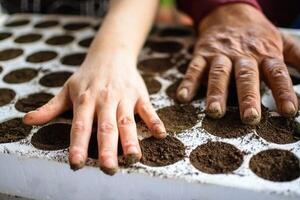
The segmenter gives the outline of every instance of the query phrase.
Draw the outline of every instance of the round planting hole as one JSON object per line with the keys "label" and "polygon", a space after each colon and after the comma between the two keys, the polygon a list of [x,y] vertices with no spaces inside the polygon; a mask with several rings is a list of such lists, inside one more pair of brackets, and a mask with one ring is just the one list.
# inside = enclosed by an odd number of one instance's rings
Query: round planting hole
{"label": "round planting hole", "polygon": [[29,34],[25,34],[18,37],[13,41],[16,43],[32,43],[38,41],[42,38],[42,35],[41,34],[33,33],[27,33]]}
{"label": "round planting hole", "polygon": [[90,47],[91,44],[94,38],[95,37],[90,37],[86,38],[80,41],[79,41],[78,45],[79,43],[79,46],[86,48]]}
{"label": "round planting hole", "polygon": [[148,76],[144,75],[145,76],[142,76],[144,80],[146,86],[150,95],[153,94],[158,93],[160,91],[161,87],[162,87],[160,82],[153,77],[152,76]]}
{"label": "round planting hole", "polygon": [[86,53],[73,53],[75,54],[70,54],[65,56],[61,58],[61,63],[65,65],[74,66],[80,66],[83,62],[86,56]]}
{"label": "round planting hole", "polygon": [[71,72],[63,71],[61,72],[54,72],[46,75],[41,78],[39,82],[42,85],[48,87],[59,87],[64,85],[64,84],[72,74]]}
{"label": "round planting hole", "polygon": [[12,35],[12,33],[8,32],[0,32],[0,41],[4,40],[11,37]]}
{"label": "round planting hole", "polygon": [[56,124],[51,124],[43,127],[38,130],[32,137],[31,141],[32,145],[38,149],[45,150],[59,150],[68,148],[70,143],[70,137],[71,125],[63,123],[54,123]]}
{"label": "round planting hole", "polygon": [[12,48],[8,49],[5,49],[0,51],[0,61],[5,61],[14,59],[22,55],[23,54],[23,50],[18,48]]}
{"label": "round planting hole", "polygon": [[4,122],[0,123],[0,143],[7,143],[16,142],[20,140],[24,139],[29,135],[32,128],[33,127],[23,124],[23,123],[21,118],[15,118]]}
{"label": "round planting hole", "polygon": [[52,98],[55,96],[53,95],[48,93],[40,92],[42,93],[37,93],[31,94],[28,96],[24,98],[20,99],[16,102],[15,107],[18,111],[23,112],[28,112],[34,110],[35,110],[45,104]]}
{"label": "round planting hole", "polygon": [[30,81],[37,76],[38,72],[36,69],[28,68],[22,68],[20,69],[14,70],[5,75],[3,79],[5,83],[16,84],[28,82]]}
{"label": "round planting hole", "polygon": [[191,164],[196,168],[201,171],[210,174],[215,174],[228,173],[232,172],[240,167],[243,162],[243,156],[242,152],[232,145],[227,143],[219,142],[209,142],[199,146],[191,152],[190,157]]}
{"label": "round planting hole", "polygon": [[8,104],[15,98],[16,94],[13,90],[6,88],[0,88],[0,106],[3,106]]}
{"label": "round planting hole", "polygon": [[297,179],[300,175],[300,167],[299,160],[294,154],[289,151],[276,149],[271,149],[260,152],[252,157],[250,161],[250,169],[258,176],[264,179],[276,182],[282,182],[291,181]]}
{"label": "round planting hole", "polygon": [[49,28],[54,27],[60,24],[59,23],[59,22],[55,20],[49,20],[45,21],[41,21],[34,25],[34,28],[42,29],[43,28]]}
{"label": "round planting hole", "polygon": [[73,36],[69,35],[55,35],[57,36],[50,37],[50,38],[46,40],[46,43],[50,45],[64,45],[69,44],[74,41],[75,38]]}
{"label": "round planting hole", "polygon": [[183,47],[183,45],[181,43],[173,41],[147,41],[145,45],[146,48],[147,46],[150,50],[161,53],[176,53],[180,51]]}
{"label": "round planting hole", "polygon": [[22,26],[26,25],[30,23],[30,20],[26,19],[19,19],[17,20],[13,20],[5,24],[4,26],[9,27],[15,27]]}
{"label": "round planting hole", "polygon": [[31,63],[37,63],[46,62],[51,60],[57,57],[58,55],[57,53],[53,51],[45,50],[46,51],[42,51],[36,52],[30,55],[26,58],[26,62],[27,61]]}
{"label": "round planting hole", "polygon": [[164,72],[172,68],[175,65],[171,62],[171,58],[169,57],[165,58],[158,58],[146,59],[139,62],[138,67],[140,70],[147,74],[163,73]]}
{"label": "round planting hole", "polygon": [[156,139],[153,137],[147,138],[140,141],[140,144],[142,152],[142,157],[141,162],[146,165],[155,167],[171,165],[185,158],[185,148],[183,143],[175,137],[168,136],[164,139]]}
{"label": "round planting hole", "polygon": [[90,26],[90,24],[85,22],[80,22],[82,23],[69,23],[64,25],[63,28],[68,31],[76,31],[81,30]]}

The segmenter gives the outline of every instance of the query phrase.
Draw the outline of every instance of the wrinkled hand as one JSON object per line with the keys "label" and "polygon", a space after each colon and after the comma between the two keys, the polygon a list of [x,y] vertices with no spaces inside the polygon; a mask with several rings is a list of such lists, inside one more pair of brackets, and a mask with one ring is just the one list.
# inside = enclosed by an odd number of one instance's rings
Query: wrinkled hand
{"label": "wrinkled hand", "polygon": [[199,26],[200,35],[195,47],[194,55],[184,79],[177,90],[177,96],[180,101],[187,102],[191,100],[195,95],[206,72],[208,72],[208,89],[206,103],[206,111],[208,115],[214,118],[221,118],[226,113],[226,102],[228,95],[228,87],[231,75],[233,73],[236,81],[240,112],[242,121],[247,124],[256,124],[260,121],[261,117],[260,76],[264,80],[271,90],[275,99],[279,113],[286,117],[291,117],[295,115],[298,109],[298,103],[288,71],[285,62],[291,64],[300,69],[300,45],[296,46],[294,41],[290,38],[281,34],[266,18],[258,9],[246,4],[232,4],[219,7],[202,20]]}
{"label": "wrinkled hand", "polygon": [[163,124],[156,113],[149,100],[148,93],[142,78],[136,68],[136,63],[131,61],[125,54],[120,55],[116,54],[102,55],[99,62],[92,63],[86,60],[76,73],[70,77],[59,94],[52,99],[45,105],[36,110],[25,115],[24,122],[28,124],[41,124],[46,123],[53,119],[68,109],[73,107],[74,117],[72,122],[71,135],[71,141],[69,151],[69,161],[72,169],[76,170],[84,166],[87,158],[87,152],[94,118],[97,119],[97,134],[100,166],[103,171],[109,174],[115,173],[118,168],[117,150],[118,142],[118,136],[120,136],[121,141],[125,158],[129,164],[136,162],[141,158],[141,150],[139,145],[134,117],[135,111],[139,114],[155,137],[162,138],[166,136],[165,128]]}

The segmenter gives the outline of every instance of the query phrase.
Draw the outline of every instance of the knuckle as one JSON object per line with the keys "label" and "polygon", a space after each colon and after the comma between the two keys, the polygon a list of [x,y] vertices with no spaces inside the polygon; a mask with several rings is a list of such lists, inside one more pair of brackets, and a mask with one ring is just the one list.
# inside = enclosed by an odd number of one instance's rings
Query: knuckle
{"label": "knuckle", "polygon": [[86,104],[91,101],[91,95],[89,91],[85,91],[85,92],[79,95],[78,99],[79,105]]}
{"label": "knuckle", "polygon": [[230,73],[230,69],[225,65],[223,64],[215,64],[210,72],[211,76],[214,77],[219,77],[224,76],[229,77]]}
{"label": "knuckle", "polygon": [[85,127],[83,121],[76,121],[74,122],[73,122],[72,126],[73,134],[76,133],[74,134],[81,132],[85,130]]}
{"label": "knuckle", "polygon": [[110,122],[103,122],[99,124],[98,128],[98,132],[103,134],[103,133],[107,134],[111,134],[113,133],[115,129],[114,125]]}
{"label": "knuckle", "polygon": [[135,124],[135,122],[133,118],[129,116],[124,116],[120,118],[118,122],[118,126],[121,127],[133,125]]}
{"label": "knuckle", "polygon": [[255,68],[253,67],[251,67],[247,65],[243,66],[242,65],[238,71],[236,76],[237,80],[243,81],[247,81],[251,80],[257,76],[257,72]]}
{"label": "knuckle", "polygon": [[273,78],[276,78],[287,77],[287,73],[284,66],[282,65],[284,64],[276,63],[274,64],[270,67],[269,66],[268,71]]}
{"label": "knuckle", "polygon": [[100,95],[101,100],[103,101],[107,101],[113,97],[114,96],[112,90],[107,87],[100,89],[99,93]]}

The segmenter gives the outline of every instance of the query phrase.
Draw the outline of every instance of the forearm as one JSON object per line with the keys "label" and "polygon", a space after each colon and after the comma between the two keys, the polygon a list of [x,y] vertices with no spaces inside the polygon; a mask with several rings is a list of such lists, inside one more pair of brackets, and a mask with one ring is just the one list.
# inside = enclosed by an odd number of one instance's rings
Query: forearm
{"label": "forearm", "polygon": [[110,8],[108,13],[106,17],[103,22],[102,26],[96,36],[89,50],[88,55],[86,60],[90,60],[97,61],[97,59],[101,59],[101,57],[113,55],[120,52],[125,54],[133,59],[136,59],[155,17],[156,11],[158,4],[158,0],[128,0],[124,1],[122,0],[112,0],[110,4]]}

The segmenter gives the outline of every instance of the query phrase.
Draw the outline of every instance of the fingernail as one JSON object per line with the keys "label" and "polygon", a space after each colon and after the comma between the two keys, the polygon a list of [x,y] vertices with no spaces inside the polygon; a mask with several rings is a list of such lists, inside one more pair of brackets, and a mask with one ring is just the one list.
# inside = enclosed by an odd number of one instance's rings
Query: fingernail
{"label": "fingernail", "polygon": [[109,175],[113,175],[117,172],[118,168],[117,165],[113,159],[109,158],[107,159],[106,159],[104,163],[100,166],[100,168],[105,174]]}
{"label": "fingernail", "polygon": [[70,168],[74,171],[81,169],[85,164],[85,161],[82,155],[78,154],[77,154],[73,156],[72,157],[72,163],[70,163]]}
{"label": "fingernail", "polygon": [[165,130],[165,128],[164,128],[160,126],[159,126],[155,132],[156,132],[154,135],[155,137],[160,138],[164,138],[168,135],[167,134]]}
{"label": "fingernail", "polygon": [[219,102],[214,102],[210,104],[207,110],[207,114],[211,117],[214,118],[218,118],[222,117],[222,111],[221,106]]}
{"label": "fingernail", "polygon": [[178,100],[182,101],[186,101],[188,97],[188,89],[187,88],[183,88],[181,89],[180,89],[177,95]]}
{"label": "fingernail", "polygon": [[125,161],[127,165],[131,165],[139,161],[139,152],[137,147],[136,146],[132,146],[128,148],[127,151],[126,155],[125,156]]}
{"label": "fingernail", "polygon": [[260,119],[260,117],[257,110],[254,108],[249,108],[245,110],[243,114],[243,122],[246,124],[253,125],[259,123]]}
{"label": "fingernail", "polygon": [[282,105],[282,114],[287,117],[291,117],[295,115],[296,114],[296,110],[294,104],[290,101],[285,101]]}

